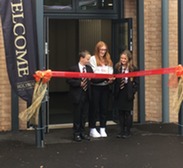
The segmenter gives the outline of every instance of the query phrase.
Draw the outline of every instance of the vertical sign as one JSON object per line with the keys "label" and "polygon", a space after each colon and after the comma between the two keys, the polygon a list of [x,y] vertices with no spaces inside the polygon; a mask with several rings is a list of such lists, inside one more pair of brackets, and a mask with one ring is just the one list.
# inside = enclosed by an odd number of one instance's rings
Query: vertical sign
{"label": "vertical sign", "polygon": [[37,66],[37,60],[38,56],[36,24],[35,13],[35,7],[33,4],[33,0],[0,0],[0,11],[2,22],[4,40],[6,59],[7,69],[10,82],[12,87],[19,96],[30,104],[32,100],[32,96],[35,82],[33,75],[35,73]]}

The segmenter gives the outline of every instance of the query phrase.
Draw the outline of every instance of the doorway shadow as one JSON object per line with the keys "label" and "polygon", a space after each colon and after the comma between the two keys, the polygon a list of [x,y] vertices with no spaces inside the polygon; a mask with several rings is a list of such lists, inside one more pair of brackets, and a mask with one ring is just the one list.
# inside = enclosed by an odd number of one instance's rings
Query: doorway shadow
{"label": "doorway shadow", "polygon": [[49,124],[59,124],[72,123],[72,106],[71,102],[69,98],[69,93],[67,92],[53,92],[49,93]]}
{"label": "doorway shadow", "polygon": [[[72,103],[70,99],[69,92],[53,92],[49,93],[49,124],[64,124],[73,123],[73,117],[72,110],[73,112],[73,107]],[[112,94],[110,97],[109,103],[109,107],[108,111],[107,120],[112,120],[114,121],[116,117],[116,113],[113,104],[112,106],[113,101],[112,98]]]}

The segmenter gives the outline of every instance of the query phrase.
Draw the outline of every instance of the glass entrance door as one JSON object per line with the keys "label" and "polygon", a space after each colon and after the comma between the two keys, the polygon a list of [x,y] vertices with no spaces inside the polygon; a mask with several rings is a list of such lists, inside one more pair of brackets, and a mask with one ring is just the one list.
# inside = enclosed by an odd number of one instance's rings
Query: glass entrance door
{"label": "glass entrance door", "polygon": [[126,49],[130,50],[132,53],[133,49],[132,47],[133,45],[133,35],[132,22],[132,18],[125,18],[127,19],[115,20],[113,22],[113,51],[112,49],[114,57],[113,59],[116,63],[119,59],[119,57],[120,53]]}
{"label": "glass entrance door", "polygon": [[[120,53],[126,49],[130,50],[132,53],[133,49],[133,39],[132,22],[132,18],[125,18],[127,19],[113,20],[112,29],[112,48],[113,62],[116,63],[120,60],[119,59]],[[113,121],[117,121],[118,113],[118,112],[114,105],[111,110],[113,115]]]}
{"label": "glass entrance door", "polygon": [[[68,67],[76,63],[77,59],[76,53],[78,52],[78,27],[77,29],[78,21],[76,20],[70,20],[52,19],[48,18],[47,30],[48,44],[48,48],[49,52],[47,60],[48,60],[47,64],[47,68],[52,70],[59,71],[67,71]],[[49,84],[49,124],[57,124],[72,123],[72,105],[71,107],[68,91],[69,93],[69,87],[66,82],[66,78],[52,78]]]}

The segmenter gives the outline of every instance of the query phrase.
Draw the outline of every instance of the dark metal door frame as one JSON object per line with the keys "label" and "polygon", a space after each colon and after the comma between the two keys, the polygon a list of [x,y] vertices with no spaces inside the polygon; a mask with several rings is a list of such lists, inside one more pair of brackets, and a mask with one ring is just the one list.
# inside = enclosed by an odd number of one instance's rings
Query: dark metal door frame
{"label": "dark metal door frame", "polygon": [[[133,37],[132,18],[123,18],[125,19],[113,20],[112,27],[112,45],[113,43],[112,49],[113,61],[116,63],[119,59],[120,53],[125,49],[127,49],[133,52]],[[127,36],[127,44],[124,44],[124,36]],[[126,31],[125,26],[127,26],[127,30]]]}

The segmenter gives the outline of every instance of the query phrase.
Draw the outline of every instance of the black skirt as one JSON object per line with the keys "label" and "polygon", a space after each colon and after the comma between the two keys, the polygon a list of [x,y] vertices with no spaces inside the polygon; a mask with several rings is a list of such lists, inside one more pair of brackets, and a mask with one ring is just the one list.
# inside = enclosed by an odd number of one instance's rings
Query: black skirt
{"label": "black skirt", "polygon": [[116,105],[118,110],[129,110],[129,111],[133,110],[133,99],[129,99],[127,85],[125,85],[125,87],[121,90],[120,88],[118,94],[116,101]]}

